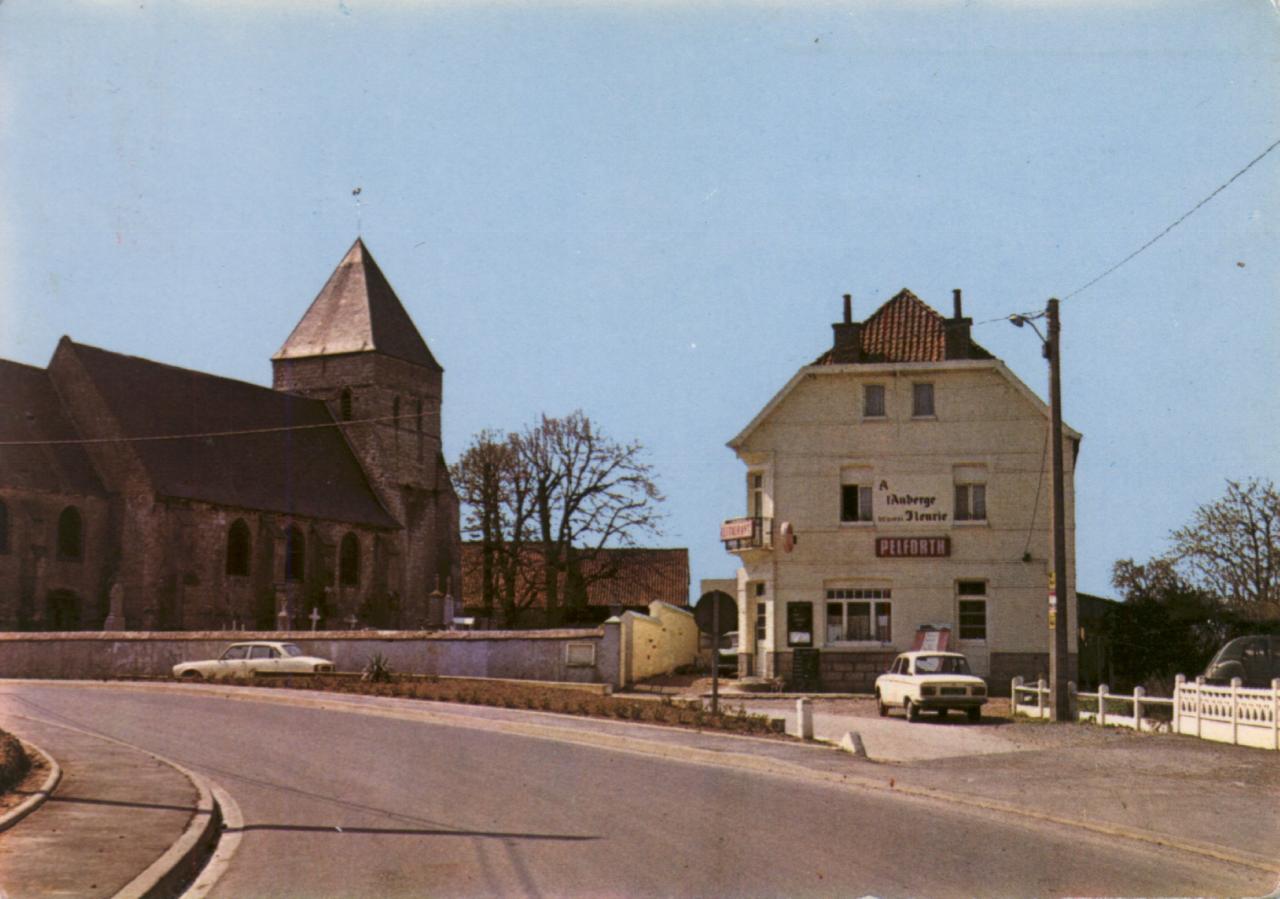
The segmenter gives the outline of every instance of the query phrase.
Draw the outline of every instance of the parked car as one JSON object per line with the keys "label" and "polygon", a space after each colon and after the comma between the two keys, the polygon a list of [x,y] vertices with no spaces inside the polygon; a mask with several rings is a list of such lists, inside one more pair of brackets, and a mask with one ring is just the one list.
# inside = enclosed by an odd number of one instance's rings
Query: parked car
{"label": "parked car", "polygon": [[721,638],[721,645],[718,651],[718,665],[720,673],[736,674],[738,670],[738,657],[740,645],[738,632],[733,631],[725,633]]}
{"label": "parked car", "polygon": [[299,647],[292,643],[269,641],[256,641],[231,644],[217,660],[184,662],[173,666],[173,675],[178,678],[199,679],[217,679],[254,674],[285,675],[328,673],[334,670],[333,662],[325,659],[305,655]]}
{"label": "parked car", "polygon": [[966,657],[961,653],[914,651],[900,654],[887,672],[876,678],[875,691],[879,714],[885,717],[892,708],[902,708],[909,721],[918,721],[920,710],[932,710],[943,716],[953,709],[965,711],[970,721],[980,721],[982,705],[987,701],[987,686],[983,679],[971,673]]}
{"label": "parked car", "polygon": [[1273,679],[1280,678],[1280,635],[1252,635],[1236,638],[1225,644],[1211,660],[1204,673],[1205,682],[1217,685],[1228,685],[1233,678],[1240,677],[1243,686],[1249,688],[1269,688]]}

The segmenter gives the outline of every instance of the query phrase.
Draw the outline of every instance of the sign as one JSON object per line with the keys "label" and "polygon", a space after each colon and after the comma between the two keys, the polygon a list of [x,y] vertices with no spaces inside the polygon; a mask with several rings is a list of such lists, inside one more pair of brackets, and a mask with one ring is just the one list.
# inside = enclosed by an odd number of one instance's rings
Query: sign
{"label": "sign", "polygon": [[793,550],[796,540],[793,525],[789,522],[782,522],[780,528],[780,532],[782,539],[782,545],[784,552],[789,553]]}
{"label": "sign", "polygon": [[912,647],[913,651],[940,652],[947,651],[951,629],[947,627],[936,627],[927,625],[921,627],[916,633]]}
{"label": "sign", "polygon": [[879,558],[941,558],[950,556],[950,537],[921,537],[917,538],[897,537],[877,537],[875,544],[875,555]]}
{"label": "sign", "polygon": [[788,641],[788,646],[811,646],[813,641],[813,604],[809,602],[793,602],[787,604],[786,614]]}
{"label": "sign", "polygon": [[738,540],[749,540],[753,537],[754,519],[748,518],[741,518],[726,521],[721,525],[720,537],[721,541]]}
{"label": "sign", "polygon": [[941,526],[950,527],[953,518],[954,484],[950,478],[934,476],[901,476],[893,475],[876,479],[873,494],[873,518],[876,526],[919,526],[937,528]]}

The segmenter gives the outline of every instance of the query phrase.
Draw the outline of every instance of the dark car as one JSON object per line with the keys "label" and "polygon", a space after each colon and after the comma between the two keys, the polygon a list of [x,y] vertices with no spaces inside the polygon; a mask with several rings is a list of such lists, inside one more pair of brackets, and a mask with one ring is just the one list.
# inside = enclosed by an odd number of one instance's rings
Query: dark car
{"label": "dark car", "polygon": [[1280,635],[1252,635],[1233,639],[1221,648],[1206,668],[1204,676],[1207,683],[1225,685],[1230,683],[1233,678],[1240,678],[1245,688],[1269,688],[1273,679],[1280,678]]}

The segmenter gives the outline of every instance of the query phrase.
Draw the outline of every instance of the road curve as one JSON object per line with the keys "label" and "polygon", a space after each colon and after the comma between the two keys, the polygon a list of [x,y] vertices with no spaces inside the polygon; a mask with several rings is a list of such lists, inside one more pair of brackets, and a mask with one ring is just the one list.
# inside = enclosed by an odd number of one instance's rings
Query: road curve
{"label": "road curve", "polygon": [[[690,734],[658,756],[627,744],[625,736],[593,742],[555,736],[551,716],[505,713],[530,727],[494,728],[494,711],[417,703],[427,716],[402,711],[408,704],[379,700],[342,701],[323,709],[269,692],[23,684],[0,684],[0,723],[18,716],[75,725],[160,754],[208,776],[233,798],[243,819],[238,847],[209,896],[236,897],[725,895],[851,896],[1242,895],[1263,893],[1274,877],[1151,845],[930,801],[831,785],[832,767],[855,762],[807,748]],[[789,777],[714,761],[758,747],[790,767]],[[820,754],[821,779],[795,775]],[[610,734],[629,733],[624,725],[609,724]]]}

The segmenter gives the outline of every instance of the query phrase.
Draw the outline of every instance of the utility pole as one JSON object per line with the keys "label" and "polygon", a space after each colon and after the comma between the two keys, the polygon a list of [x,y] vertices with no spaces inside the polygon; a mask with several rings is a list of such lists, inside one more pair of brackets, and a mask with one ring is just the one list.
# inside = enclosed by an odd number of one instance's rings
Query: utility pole
{"label": "utility pole", "polygon": [[1068,689],[1068,615],[1070,588],[1067,579],[1064,470],[1061,396],[1059,299],[1050,298],[1047,307],[1048,338],[1045,344],[1050,370],[1051,429],[1053,489],[1052,516],[1053,564],[1053,578],[1049,613],[1051,633],[1050,656],[1051,707],[1054,721],[1068,721],[1071,717],[1070,701]]}
{"label": "utility pole", "polygon": [[712,681],[712,701],[711,710],[713,715],[718,715],[719,709],[719,678],[718,674],[719,664],[720,634],[720,593],[714,593],[710,596],[712,603],[712,642],[711,659]]}

